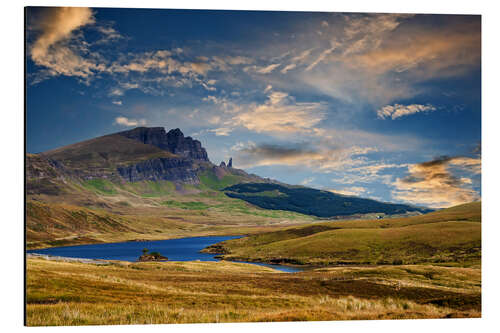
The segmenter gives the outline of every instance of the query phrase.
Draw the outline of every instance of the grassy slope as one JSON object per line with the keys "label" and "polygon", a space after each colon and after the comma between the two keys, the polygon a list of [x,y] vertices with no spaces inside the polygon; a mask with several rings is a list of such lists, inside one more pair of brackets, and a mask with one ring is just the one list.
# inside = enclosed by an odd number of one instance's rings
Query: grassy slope
{"label": "grassy slope", "polygon": [[279,273],[268,268],[245,264],[218,262],[116,263],[105,265],[70,263],[29,258],[27,262],[27,322],[28,326],[47,325],[136,324],[163,323],[314,320],[480,317],[480,269],[450,268],[430,266],[390,266],[375,268],[330,268],[293,274]]}
{"label": "grassy slope", "polygon": [[[112,213],[108,210],[82,207],[64,204],[44,203],[33,201],[27,201],[27,245],[28,249],[107,242],[117,242],[139,240],[156,240],[185,237],[220,235],[228,235],[251,234],[274,230],[279,226],[304,223],[301,219],[297,220],[288,216],[290,212],[283,212],[282,216],[275,212],[276,216],[267,216],[258,209],[251,207],[241,207],[242,211],[231,214],[232,207],[238,207],[245,204],[232,202],[220,203],[217,207],[204,210],[193,208],[188,203],[176,202],[182,207],[143,207],[139,210],[131,206],[120,207],[121,213]],[[183,207],[187,203],[187,208]],[[233,218],[238,215],[238,219]]]}
{"label": "grassy slope", "polygon": [[176,157],[176,155],[151,145],[146,145],[140,142],[117,135],[108,135],[81,142],[42,153],[41,156],[62,162],[64,166],[71,169],[86,170],[91,170],[95,168],[104,169],[115,169],[117,165],[130,164],[153,158],[162,157],[169,158]]}
{"label": "grassy slope", "polygon": [[320,265],[337,264],[387,264],[431,262],[436,263],[452,263],[456,265],[480,265],[481,251],[481,204],[477,202],[463,205],[415,217],[381,220],[332,222],[292,228],[219,243],[213,248],[215,252],[220,251],[225,252],[224,258],[233,259]]}
{"label": "grassy slope", "polygon": [[197,186],[186,185],[179,189],[172,183],[168,181],[153,182],[149,181],[119,184],[104,179],[96,179],[84,182],[65,182],[63,196],[29,196],[27,203],[27,243],[29,248],[101,242],[111,242],[138,239],[161,239],[219,234],[251,234],[259,231],[270,230],[275,226],[294,225],[313,222],[311,217],[291,212],[281,211],[269,211],[255,207],[241,200],[230,198],[203,183]]}
{"label": "grassy slope", "polygon": [[227,195],[234,198],[238,198],[265,209],[274,209],[287,210],[320,217],[329,218],[340,216],[347,216],[355,214],[366,214],[375,213],[392,215],[397,214],[404,214],[408,212],[421,213],[429,212],[431,210],[400,204],[386,203],[369,199],[342,195],[326,191],[299,186],[291,186],[272,183],[250,183],[246,182],[233,185],[225,188],[224,190]]}

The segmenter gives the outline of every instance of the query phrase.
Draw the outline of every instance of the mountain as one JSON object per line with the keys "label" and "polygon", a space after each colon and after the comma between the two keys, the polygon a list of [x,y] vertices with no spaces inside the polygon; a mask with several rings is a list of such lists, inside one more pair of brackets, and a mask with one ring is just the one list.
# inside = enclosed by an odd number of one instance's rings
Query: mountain
{"label": "mountain", "polygon": [[121,132],[92,139],[38,154],[27,154],[27,169],[28,191],[31,195],[36,192],[36,182],[49,182],[57,178],[61,179],[67,177],[84,181],[94,179],[105,179],[117,183],[143,181],[148,180],[153,181],[166,180],[184,184],[200,184],[200,174],[208,173],[220,178],[227,174],[233,174],[238,176],[255,180],[255,176],[247,175],[244,171],[235,169],[229,167],[223,168],[216,166],[209,161],[207,153],[199,141],[183,135],[180,129],[173,129],[167,133],[164,128],[158,127],[149,128],[141,127],[132,130]]}
{"label": "mountain", "polygon": [[277,225],[282,226],[312,222],[318,218],[358,218],[373,214],[377,216],[415,214],[426,213],[424,209],[335,194],[299,186],[292,186],[254,175],[233,167],[233,160],[215,165],[210,160],[200,141],[185,136],[179,128],[168,131],[160,127],[139,127],[134,129],[103,136],[37,154],[26,154],[27,235],[29,247],[49,246],[136,239],[163,239],[172,237],[217,234],[254,233]]}

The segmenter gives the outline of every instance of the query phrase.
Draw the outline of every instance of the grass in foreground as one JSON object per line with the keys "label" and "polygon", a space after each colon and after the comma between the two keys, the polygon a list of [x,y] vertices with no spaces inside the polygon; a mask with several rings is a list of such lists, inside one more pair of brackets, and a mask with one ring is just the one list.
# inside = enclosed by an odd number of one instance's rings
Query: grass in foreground
{"label": "grass in foreground", "polygon": [[113,263],[108,265],[73,263],[30,258],[27,262],[27,322],[28,326],[53,325],[74,325],[229,322],[373,319],[480,317],[480,269],[448,268],[432,266],[408,266],[369,268],[331,268],[292,274],[280,273],[268,268],[254,265],[224,262]]}

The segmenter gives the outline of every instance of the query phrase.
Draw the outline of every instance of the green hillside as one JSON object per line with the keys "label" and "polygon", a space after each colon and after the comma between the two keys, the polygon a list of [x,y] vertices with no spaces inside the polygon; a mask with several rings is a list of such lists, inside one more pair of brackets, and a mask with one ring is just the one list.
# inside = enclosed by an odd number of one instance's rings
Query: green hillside
{"label": "green hillside", "polygon": [[272,183],[243,183],[231,186],[224,189],[226,195],[235,198],[239,198],[262,208],[294,211],[299,213],[321,217],[326,217],[343,216],[357,214],[377,213],[390,214],[402,214],[408,212],[429,212],[429,209],[412,207],[408,205],[385,203],[369,199],[342,195],[320,190],[298,186],[288,186]]}
{"label": "green hillside", "polygon": [[207,251],[224,253],[224,259],[231,259],[280,263],[319,265],[358,264],[383,264],[452,263],[465,266],[480,264],[481,252],[481,202],[475,202],[419,216],[406,218],[368,221],[348,221],[321,223],[287,229],[223,242],[210,247]]}

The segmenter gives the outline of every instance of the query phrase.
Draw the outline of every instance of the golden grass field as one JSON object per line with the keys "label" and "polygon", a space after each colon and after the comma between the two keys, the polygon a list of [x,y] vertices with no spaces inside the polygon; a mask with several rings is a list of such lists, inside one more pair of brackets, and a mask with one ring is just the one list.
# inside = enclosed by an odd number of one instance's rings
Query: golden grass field
{"label": "golden grass field", "polygon": [[[236,322],[427,318],[465,318],[481,316],[481,203],[473,203],[419,216],[378,220],[324,221],[308,219],[282,212],[271,212],[276,216],[259,216],[267,212],[229,201],[207,199],[202,201],[211,207],[198,210],[193,203],[174,203],[163,220],[154,214],[148,217],[147,213],[156,212],[154,205],[139,211],[142,215],[125,215],[64,205],[32,203],[28,231],[33,230],[31,247],[138,239],[161,239],[202,235],[247,233],[251,236],[221,243],[228,259],[243,258],[256,261],[267,261],[271,258],[291,259],[312,269],[297,273],[284,273],[262,266],[224,261],[218,262],[172,262],[144,263],[112,262],[100,265],[29,257],[27,261],[27,303],[26,322],[27,326]],[[231,222],[230,213],[234,204],[243,209]],[[227,224],[212,224],[207,221],[218,217],[226,218]],[[80,223],[86,239],[71,229]],[[36,230],[38,221],[44,221],[44,229]],[[49,240],[35,241],[36,236],[42,239],[46,234]],[[66,237],[57,238],[58,230]]]}
{"label": "golden grass field", "polygon": [[184,262],[138,263],[116,262],[105,265],[88,264],[29,258],[27,262],[27,326],[129,324],[193,323],[328,320],[427,318],[481,317],[481,273],[479,268],[442,267],[427,265],[413,265],[366,267],[344,267],[324,268],[292,274],[279,272],[269,268],[248,264],[225,262]]}

